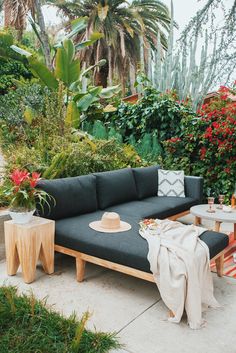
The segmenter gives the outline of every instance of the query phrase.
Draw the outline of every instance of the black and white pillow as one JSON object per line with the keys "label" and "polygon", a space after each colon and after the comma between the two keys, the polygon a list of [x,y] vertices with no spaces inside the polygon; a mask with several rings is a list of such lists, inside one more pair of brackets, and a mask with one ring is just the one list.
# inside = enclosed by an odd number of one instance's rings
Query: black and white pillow
{"label": "black and white pillow", "polygon": [[158,172],[158,196],[170,196],[181,197],[185,197],[184,184],[184,171],[177,171],[163,170],[159,169]]}

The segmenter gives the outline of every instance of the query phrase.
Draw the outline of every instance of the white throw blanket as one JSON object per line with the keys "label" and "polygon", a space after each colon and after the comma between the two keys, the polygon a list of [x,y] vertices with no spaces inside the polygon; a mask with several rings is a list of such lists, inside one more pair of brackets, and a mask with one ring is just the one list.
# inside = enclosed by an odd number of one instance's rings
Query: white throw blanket
{"label": "white throw blanket", "polygon": [[168,308],[173,312],[174,316],[168,320],[179,324],[185,308],[189,326],[193,329],[197,329],[202,327],[204,323],[202,316],[202,304],[212,307],[220,307],[213,295],[213,283],[210,270],[209,251],[207,245],[198,238],[206,229],[191,225],[184,225],[178,222],[167,220],[155,220],[158,226],[153,229],[148,228],[144,229],[140,228],[140,235],[147,240],[149,246],[148,259],[150,263],[150,269],[154,276],[154,278],[160,292],[162,299]]}

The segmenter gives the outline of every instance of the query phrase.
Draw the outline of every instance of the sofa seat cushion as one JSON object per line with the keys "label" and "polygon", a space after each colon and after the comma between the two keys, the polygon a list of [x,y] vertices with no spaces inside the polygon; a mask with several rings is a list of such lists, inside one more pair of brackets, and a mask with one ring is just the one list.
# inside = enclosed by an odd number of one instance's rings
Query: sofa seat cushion
{"label": "sofa seat cushion", "polygon": [[158,196],[154,197],[146,198],[144,201],[148,203],[152,203],[153,205],[165,207],[171,211],[169,212],[173,213],[168,215],[168,216],[177,214],[188,210],[193,206],[199,203],[198,202],[198,201],[190,197],[183,197],[167,196]]}
{"label": "sofa seat cushion", "polygon": [[37,206],[40,216],[56,220],[63,218],[70,217],[77,215],[97,211],[96,181],[95,175],[87,175],[85,176],[73,177],[49,180],[42,180],[38,183],[37,187],[44,190],[52,196],[54,197],[55,203],[49,200],[50,205],[50,209],[45,205],[43,213],[38,205],[38,208]]}
{"label": "sofa seat cushion", "polygon": [[[139,234],[139,218],[124,216],[121,218],[132,225],[132,229],[125,232],[112,234],[108,233],[101,233],[94,230],[89,227],[90,222],[101,218],[103,211],[98,211],[96,212],[56,221],[56,244],[93,256],[123,265],[147,272],[150,272],[150,266],[147,259],[148,249],[148,243]],[[228,244],[228,239],[227,235],[210,231],[207,231],[202,234],[200,238],[209,246],[211,258],[224,249]]]}
{"label": "sofa seat cushion", "polygon": [[134,176],[131,168],[123,169],[112,171],[97,173],[95,174],[96,178],[97,186],[97,193],[98,199],[99,209],[104,209],[110,206],[134,200],[137,200],[137,193]]}
{"label": "sofa seat cushion", "polygon": [[200,237],[200,239],[204,241],[208,246],[210,251],[210,258],[212,258],[214,257],[227,247],[229,243],[229,237],[225,234],[213,231],[207,231],[203,233],[202,233]]}
{"label": "sofa seat cushion", "polygon": [[102,211],[97,211],[97,212],[56,221],[56,233],[55,244],[63,246],[93,256],[113,262],[141,270],[148,272],[150,272],[150,267],[147,259],[148,247],[147,243],[139,234],[139,219],[126,217],[122,217],[123,220],[131,224],[132,228],[128,231],[116,233],[103,233],[95,231],[88,226],[90,222],[101,219],[104,212]]}
{"label": "sofa seat cushion", "polygon": [[138,199],[141,200],[145,198],[157,195],[158,187],[158,172],[159,166],[149,166],[151,167],[136,168],[132,168],[133,172],[137,189]]}

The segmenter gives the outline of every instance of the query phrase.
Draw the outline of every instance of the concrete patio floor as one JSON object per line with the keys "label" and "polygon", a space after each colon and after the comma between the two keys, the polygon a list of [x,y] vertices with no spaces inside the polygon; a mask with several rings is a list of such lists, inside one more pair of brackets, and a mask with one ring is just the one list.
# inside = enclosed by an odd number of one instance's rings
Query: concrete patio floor
{"label": "concrete patio floor", "polygon": [[[60,312],[67,316],[74,312],[79,316],[88,309],[92,315],[87,327],[94,330],[115,331],[124,347],[118,353],[223,353],[236,353],[236,280],[228,277],[219,278],[213,273],[215,291],[215,295],[222,307],[215,310],[208,310],[204,315],[207,321],[207,326],[200,330],[195,331],[188,328],[185,318],[180,324],[172,324],[167,321],[167,309],[161,299],[155,284],[147,282],[90,264],[86,265],[86,279],[82,284],[75,281],[75,263],[73,259],[57,253],[55,264],[55,274],[46,276],[39,265],[37,269],[36,281],[28,286],[22,280],[20,269],[15,277],[7,277],[5,260],[0,262],[0,285],[4,283],[18,286],[20,291],[27,292],[31,291],[39,298],[47,298],[47,302]],[[183,220],[188,222],[193,220],[190,215]],[[231,230],[233,226],[227,225],[223,230]]]}

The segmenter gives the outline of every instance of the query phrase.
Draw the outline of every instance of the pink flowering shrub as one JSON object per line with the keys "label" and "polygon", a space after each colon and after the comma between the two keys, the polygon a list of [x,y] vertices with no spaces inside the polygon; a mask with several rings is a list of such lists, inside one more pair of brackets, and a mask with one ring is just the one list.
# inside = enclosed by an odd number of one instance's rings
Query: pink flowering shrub
{"label": "pink flowering shrub", "polygon": [[184,126],[183,133],[178,136],[165,141],[166,161],[166,166],[170,167],[183,168],[187,174],[204,176],[205,186],[205,194],[210,194],[216,197],[221,193],[225,194],[229,200],[234,190],[234,186],[236,181],[236,102],[230,99],[236,95],[236,84],[231,88],[223,86],[218,90],[219,95],[206,104],[204,104],[198,112],[198,117],[194,119],[190,117],[183,122]]}

